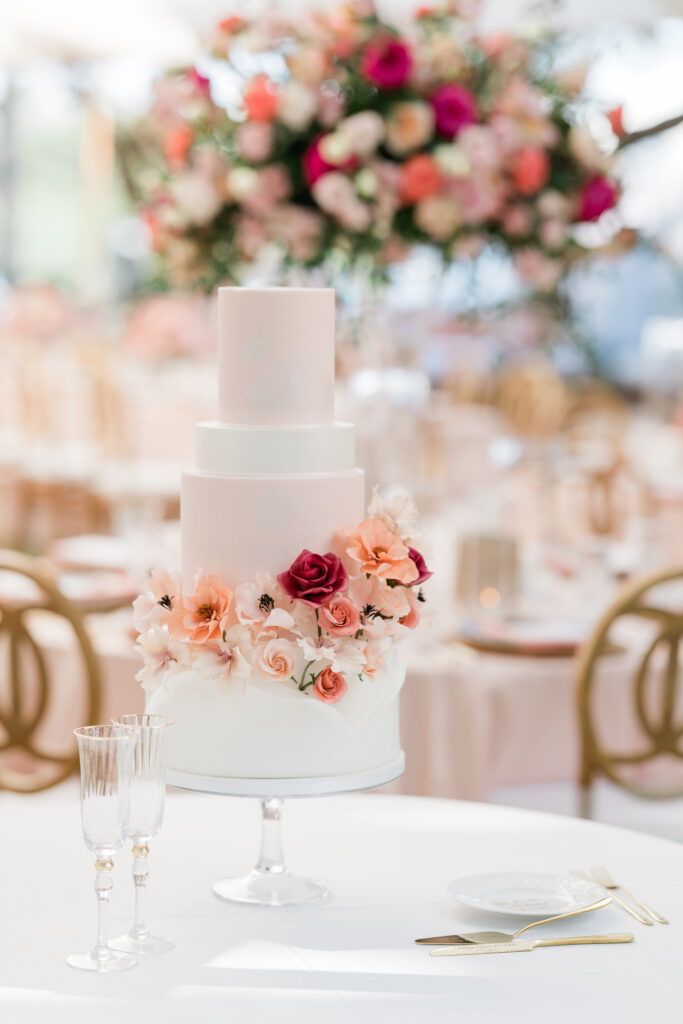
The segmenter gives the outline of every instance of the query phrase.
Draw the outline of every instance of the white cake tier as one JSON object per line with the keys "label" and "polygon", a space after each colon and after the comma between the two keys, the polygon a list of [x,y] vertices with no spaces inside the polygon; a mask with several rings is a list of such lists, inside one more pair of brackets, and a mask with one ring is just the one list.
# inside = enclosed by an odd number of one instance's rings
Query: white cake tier
{"label": "white cake tier", "polygon": [[276,574],[287,569],[304,547],[319,553],[327,552],[336,533],[344,527],[354,527],[365,517],[364,474],[359,468],[345,472],[290,476],[225,476],[198,471],[183,473],[181,487],[182,563],[185,586],[191,586],[196,573],[217,573],[230,587],[252,579],[256,572],[264,571]]}
{"label": "white cake tier", "polygon": [[219,290],[219,421],[230,424],[261,425],[303,425],[330,424],[334,418],[334,290],[306,288],[241,288],[225,287]]}
{"label": "white cake tier", "polygon": [[292,686],[276,683],[248,683],[245,696],[237,702],[220,683],[188,672],[176,676],[147,696],[146,713],[169,715],[176,721],[168,736],[168,767],[177,771],[229,778],[291,778],[332,776],[367,771],[393,761],[400,755],[399,720],[399,692],[405,676],[405,666],[395,651],[389,653],[387,672],[378,680],[352,680],[344,697],[337,705],[324,704],[311,695],[301,694]]}
{"label": "white cake tier", "polygon": [[261,427],[253,426],[240,426],[211,421],[196,424],[196,465],[199,470],[217,474],[249,476],[307,474],[347,472],[355,468],[355,428],[353,424],[338,422],[328,426]]}

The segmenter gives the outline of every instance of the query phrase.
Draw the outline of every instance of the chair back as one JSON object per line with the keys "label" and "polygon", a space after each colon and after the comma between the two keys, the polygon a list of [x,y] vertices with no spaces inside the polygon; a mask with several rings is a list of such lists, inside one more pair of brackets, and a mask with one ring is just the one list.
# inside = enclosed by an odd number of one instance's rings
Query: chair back
{"label": "chair back", "polygon": [[[38,792],[59,783],[78,767],[78,753],[72,730],[76,725],[97,724],[101,709],[101,683],[98,661],[84,626],[81,614],[59,588],[48,563],[11,551],[0,551],[0,789],[22,792]],[[41,640],[48,617],[57,616],[72,641],[61,668],[80,673],[84,685],[76,703],[70,700],[68,708],[60,699],[59,680],[53,677],[54,651],[48,652]],[[18,591],[6,585],[9,580],[19,585]]]}
{"label": "chair back", "polygon": [[[660,784],[656,770],[665,759],[676,764],[683,759],[683,692],[679,651],[683,634],[683,566],[632,579],[623,588],[615,601],[602,617],[577,657],[576,694],[581,746],[580,784],[584,792],[584,807],[588,807],[589,788],[596,775],[603,775],[619,786],[639,796],[650,798],[668,798],[683,795],[683,773],[676,772],[677,781]],[[615,629],[629,630],[628,651],[638,639],[642,653],[632,663],[630,674],[609,679],[609,693],[604,692],[605,679],[601,682],[598,667],[603,655],[614,649]],[[598,717],[604,722],[607,716],[611,718],[612,733],[620,735],[619,750],[603,742]],[[673,584],[678,580],[681,587],[669,588],[668,599],[664,599],[664,584]]]}

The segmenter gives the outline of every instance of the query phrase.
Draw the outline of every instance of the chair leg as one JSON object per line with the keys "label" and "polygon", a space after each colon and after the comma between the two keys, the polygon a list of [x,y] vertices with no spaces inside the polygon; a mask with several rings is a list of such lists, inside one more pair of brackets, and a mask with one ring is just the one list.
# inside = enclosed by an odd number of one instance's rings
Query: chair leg
{"label": "chair leg", "polygon": [[590,781],[586,781],[582,780],[579,785],[578,790],[578,816],[585,819],[592,819],[593,802],[592,799],[592,787]]}

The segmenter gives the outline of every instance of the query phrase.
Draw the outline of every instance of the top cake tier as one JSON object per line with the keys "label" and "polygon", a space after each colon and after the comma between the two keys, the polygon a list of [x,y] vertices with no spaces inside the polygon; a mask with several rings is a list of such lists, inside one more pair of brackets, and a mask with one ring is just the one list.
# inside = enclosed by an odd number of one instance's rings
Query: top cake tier
{"label": "top cake tier", "polygon": [[329,424],[334,419],[334,290],[311,288],[250,288],[224,287],[219,289],[219,420],[228,424],[283,426]]}

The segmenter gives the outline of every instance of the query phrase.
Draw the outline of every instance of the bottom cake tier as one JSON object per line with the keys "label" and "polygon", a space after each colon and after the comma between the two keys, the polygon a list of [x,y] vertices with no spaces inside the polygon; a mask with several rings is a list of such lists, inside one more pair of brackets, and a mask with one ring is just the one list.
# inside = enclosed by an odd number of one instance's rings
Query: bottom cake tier
{"label": "bottom cake tier", "polygon": [[387,658],[387,670],[379,679],[354,681],[340,704],[327,704],[282,684],[250,681],[243,696],[237,700],[217,682],[190,671],[172,677],[167,684],[147,695],[146,712],[171,716],[176,721],[169,733],[168,768],[189,773],[231,778],[294,778],[334,776],[371,770],[395,760],[400,754],[399,717],[399,693],[405,677],[405,661],[395,652]]}

